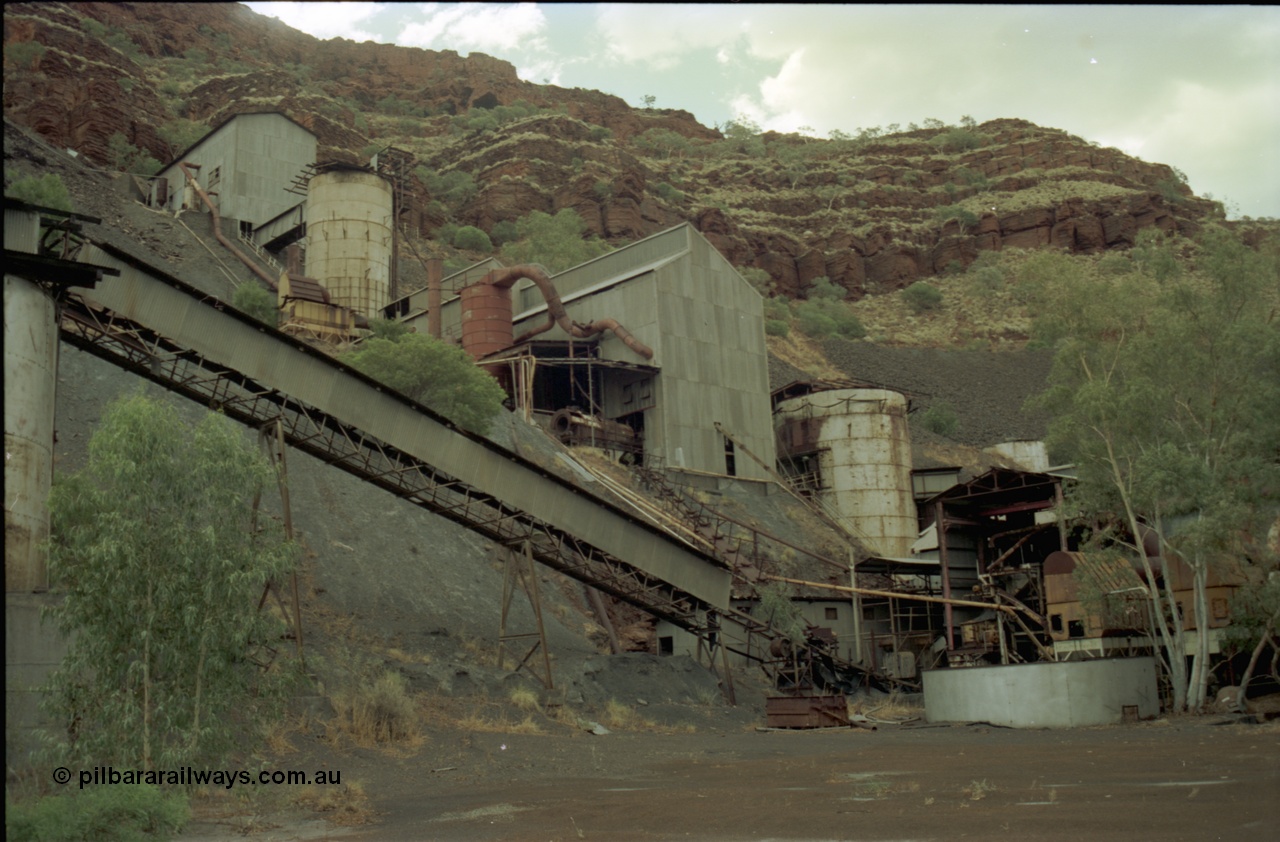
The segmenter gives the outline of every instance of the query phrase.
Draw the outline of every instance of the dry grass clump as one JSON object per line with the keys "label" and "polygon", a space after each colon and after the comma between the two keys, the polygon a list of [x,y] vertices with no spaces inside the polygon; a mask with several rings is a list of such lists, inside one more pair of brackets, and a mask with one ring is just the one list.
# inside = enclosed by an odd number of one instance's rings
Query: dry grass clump
{"label": "dry grass clump", "polygon": [[813,376],[834,379],[841,379],[845,376],[828,361],[820,343],[803,335],[797,330],[793,330],[787,337],[767,337],[768,350],[785,362]]}
{"label": "dry grass clump", "polygon": [[404,677],[396,672],[386,671],[373,682],[336,692],[331,700],[342,726],[359,744],[372,744],[415,740],[419,735],[420,724],[415,704],[408,694]]}
{"label": "dry grass clump", "polygon": [[984,779],[980,781],[976,780],[972,781],[970,785],[961,790],[972,801],[978,801],[983,799],[990,793],[996,791],[997,787]]}
{"label": "dry grass clump", "polygon": [[348,826],[360,825],[369,822],[375,815],[363,786],[359,781],[348,784],[326,786],[310,785],[302,789],[293,800],[297,806],[320,813],[324,813],[327,820],[337,825]]}
{"label": "dry grass clump", "polygon": [[924,717],[924,707],[918,700],[893,692],[886,697],[874,698],[860,696],[848,701],[848,711],[850,715],[861,715],[872,719],[888,721],[905,721]]}
{"label": "dry grass clump", "polygon": [[264,740],[267,747],[274,755],[279,756],[292,753],[297,750],[289,737],[295,733],[308,733],[315,729],[316,724],[309,713],[303,713],[299,715],[285,715],[272,720],[270,727],[264,734]]}
{"label": "dry grass clump", "polygon": [[400,663],[421,664],[426,665],[431,663],[431,658],[430,654],[424,653],[409,653],[397,648],[390,648],[385,651],[385,656]]}
{"label": "dry grass clump", "polygon": [[607,704],[600,720],[602,724],[609,728],[619,730],[640,730],[653,729],[657,726],[653,721],[645,719],[633,708],[622,703],[615,699],[610,699]]}
{"label": "dry grass clump", "polygon": [[546,733],[541,725],[530,714],[520,721],[514,721],[502,713],[489,718],[478,711],[474,711],[453,722],[458,729],[474,733],[541,734]]}
{"label": "dry grass clump", "polygon": [[522,711],[533,712],[540,712],[541,708],[538,696],[536,692],[528,687],[519,686],[512,689],[509,695],[510,702]]}

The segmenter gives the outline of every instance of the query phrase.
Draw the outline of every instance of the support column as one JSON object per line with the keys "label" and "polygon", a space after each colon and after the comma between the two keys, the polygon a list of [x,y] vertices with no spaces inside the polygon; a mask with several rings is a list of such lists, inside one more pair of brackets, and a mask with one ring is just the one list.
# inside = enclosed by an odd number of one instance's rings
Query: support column
{"label": "support column", "polygon": [[[940,499],[935,504],[935,520],[936,526],[943,598],[948,600],[952,598],[950,583],[945,508]],[[947,649],[948,653],[954,650],[953,617],[953,607],[949,601],[944,606],[944,619]]]}
{"label": "support column", "polygon": [[[40,713],[38,689],[62,660],[67,646],[66,640],[42,620],[42,611],[55,600],[50,593],[45,546],[51,533],[47,501],[51,487],[58,342],[56,305],[48,289],[24,278],[5,273],[3,297],[4,346],[5,488],[5,649],[6,765],[11,770],[29,768],[32,754],[41,744],[36,729],[55,725]],[[40,238],[40,214],[5,207],[4,249],[36,255]]]}
{"label": "support column", "polygon": [[42,592],[48,590],[48,573],[44,546],[49,538],[50,523],[47,503],[52,481],[52,459],[58,341],[55,303],[47,290],[25,279],[7,275],[4,279],[3,308],[5,369],[4,388],[5,449],[5,593]]}

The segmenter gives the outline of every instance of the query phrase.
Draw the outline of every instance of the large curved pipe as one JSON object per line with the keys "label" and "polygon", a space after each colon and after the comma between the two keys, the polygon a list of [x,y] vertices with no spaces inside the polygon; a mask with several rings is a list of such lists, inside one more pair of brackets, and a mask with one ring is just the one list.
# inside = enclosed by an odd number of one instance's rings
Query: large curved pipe
{"label": "large curved pipe", "polygon": [[213,233],[218,242],[238,258],[273,290],[277,289],[277,280],[250,259],[231,243],[222,233],[220,215],[217,209],[205,191],[201,188],[196,179],[184,162],[179,162],[179,167],[197,194],[209,210],[212,217]]}
{"label": "large curved pipe", "polygon": [[573,337],[584,338],[609,330],[613,332],[627,347],[646,359],[652,359],[654,351],[638,340],[614,319],[601,319],[588,324],[577,323],[571,320],[551,280],[541,268],[532,264],[522,264],[495,270],[487,274],[481,282],[503,289],[508,289],[518,280],[525,278],[532,280],[538,288],[547,304],[549,319],[547,323],[523,334],[515,340],[515,345],[557,326]]}

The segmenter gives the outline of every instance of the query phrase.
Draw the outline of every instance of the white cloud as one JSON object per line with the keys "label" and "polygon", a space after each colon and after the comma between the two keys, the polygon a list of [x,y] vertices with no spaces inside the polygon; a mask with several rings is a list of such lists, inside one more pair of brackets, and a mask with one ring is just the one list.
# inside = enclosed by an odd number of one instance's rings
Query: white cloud
{"label": "white cloud", "polygon": [[[691,51],[724,47],[738,38],[745,21],[744,14],[752,8],[706,5],[657,6],[646,4],[601,4],[595,25],[610,57],[621,62],[647,64],[658,70],[669,69],[678,65],[683,57]],[[721,53],[727,61],[729,53]]]}
{"label": "white cloud", "polygon": [[340,37],[359,42],[370,40],[379,41],[384,40],[370,32],[355,25],[374,16],[384,9],[386,4],[355,2],[247,2],[246,5],[259,14],[274,17],[291,27],[323,40]]}
{"label": "white cloud", "polygon": [[503,4],[461,3],[456,4],[428,3],[418,7],[425,19],[407,24],[395,40],[397,44],[440,50],[454,50],[464,54],[474,51],[486,52],[519,50],[530,51],[544,50],[546,46],[542,37],[547,25],[546,17],[534,3]]}

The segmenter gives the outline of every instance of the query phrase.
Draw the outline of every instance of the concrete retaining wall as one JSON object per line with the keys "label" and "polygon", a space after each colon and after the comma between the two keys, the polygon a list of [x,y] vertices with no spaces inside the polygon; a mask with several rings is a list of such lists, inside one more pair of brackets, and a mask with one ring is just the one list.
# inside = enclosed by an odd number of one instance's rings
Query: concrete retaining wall
{"label": "concrete retaining wall", "polygon": [[1061,728],[1120,723],[1127,714],[1141,718],[1155,717],[1159,711],[1155,663],[1151,657],[933,670],[922,674],[926,716],[929,722],[980,721],[1011,727],[1040,728]]}

